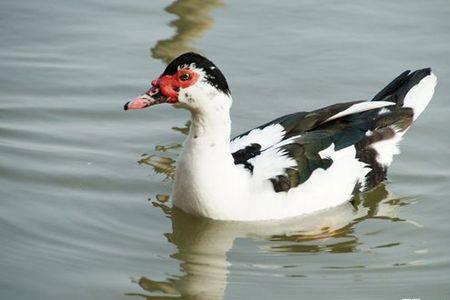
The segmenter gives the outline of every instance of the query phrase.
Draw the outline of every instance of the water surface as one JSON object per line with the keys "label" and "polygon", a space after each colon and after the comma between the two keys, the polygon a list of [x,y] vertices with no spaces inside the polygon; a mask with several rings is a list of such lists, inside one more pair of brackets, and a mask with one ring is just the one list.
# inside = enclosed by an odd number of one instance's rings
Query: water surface
{"label": "water surface", "polygon": [[[194,299],[299,299],[445,299],[450,293],[450,241],[449,230],[450,130],[448,126],[450,79],[450,5],[445,1],[362,1],[358,2],[294,1],[126,1],[19,1],[5,0],[0,3],[0,137],[0,299],[152,299],[184,297]],[[237,134],[283,114],[301,110],[309,110],[338,102],[370,98],[402,70],[431,66],[440,80],[433,102],[402,141],[403,154],[397,157],[389,172],[390,182],[359,198],[355,206],[349,204],[309,218],[274,224],[246,224],[194,218],[171,208],[166,195],[170,194],[172,171],[186,131],[187,113],[164,105],[148,110],[126,113],[121,110],[125,101],[145,90],[151,79],[161,73],[166,62],[182,51],[197,50],[214,60],[228,78],[233,94],[233,133]]]}

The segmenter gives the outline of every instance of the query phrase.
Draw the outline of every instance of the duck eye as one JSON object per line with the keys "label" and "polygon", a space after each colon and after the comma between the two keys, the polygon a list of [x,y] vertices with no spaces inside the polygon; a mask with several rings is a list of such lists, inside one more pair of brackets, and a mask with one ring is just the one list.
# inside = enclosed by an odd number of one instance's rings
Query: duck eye
{"label": "duck eye", "polygon": [[186,73],[184,73],[180,75],[179,78],[181,81],[186,81],[190,79],[190,74]]}

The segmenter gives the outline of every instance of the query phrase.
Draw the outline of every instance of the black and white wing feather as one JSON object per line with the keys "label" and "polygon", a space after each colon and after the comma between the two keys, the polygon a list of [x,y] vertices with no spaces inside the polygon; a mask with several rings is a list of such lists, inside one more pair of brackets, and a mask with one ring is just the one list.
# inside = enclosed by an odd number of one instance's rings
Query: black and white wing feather
{"label": "black and white wing feather", "polygon": [[[310,112],[299,112],[281,117],[234,138],[231,142],[231,151],[236,165],[244,167],[256,177],[262,180],[266,179],[271,181],[276,192],[286,191],[307,181],[313,172],[319,168],[327,170],[333,163],[330,154],[350,146],[355,147],[356,151],[355,159],[365,163],[370,169],[365,176],[364,182],[357,182],[358,187],[371,188],[385,178],[388,164],[380,158],[383,150],[390,152],[390,161],[395,151],[396,145],[404,132],[422,111],[431,97],[435,82],[435,78],[430,69],[424,69],[412,73],[408,71],[403,73],[376,95],[372,101],[357,101],[337,104]],[[393,140],[392,149],[380,149],[378,141]],[[417,101],[417,97],[422,95],[422,90],[431,91],[429,99]],[[431,89],[427,86],[420,90],[421,85],[432,85]],[[398,141],[393,138],[397,136]]]}

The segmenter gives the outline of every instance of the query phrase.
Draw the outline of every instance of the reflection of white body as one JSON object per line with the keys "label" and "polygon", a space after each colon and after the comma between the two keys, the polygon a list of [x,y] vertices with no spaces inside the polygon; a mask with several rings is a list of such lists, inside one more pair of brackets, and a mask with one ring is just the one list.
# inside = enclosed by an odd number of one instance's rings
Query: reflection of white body
{"label": "reflection of white body", "polygon": [[343,242],[341,238],[333,238],[336,233],[340,234],[351,231],[354,224],[367,218],[374,217],[382,217],[395,219],[395,207],[392,203],[392,198],[382,185],[375,190],[362,196],[361,203],[356,208],[348,202],[333,209],[309,215],[302,218],[296,218],[274,221],[240,222],[218,221],[190,216],[179,210],[174,210],[172,214],[173,232],[168,239],[177,246],[178,250],[172,257],[180,261],[180,265],[184,275],[164,282],[153,281],[144,277],[137,280],[144,289],[152,292],[156,291],[198,299],[222,299],[227,283],[230,263],[227,258],[227,252],[231,250],[236,238],[245,237],[251,237],[263,240],[276,235],[279,242],[271,241],[257,244],[267,252],[281,245],[292,244],[297,246],[294,251],[301,251],[298,246],[304,245],[308,252],[313,245],[319,244],[321,249],[338,247],[342,241],[346,246],[346,251],[357,250],[348,248],[348,239],[357,240],[356,236],[350,236]]}

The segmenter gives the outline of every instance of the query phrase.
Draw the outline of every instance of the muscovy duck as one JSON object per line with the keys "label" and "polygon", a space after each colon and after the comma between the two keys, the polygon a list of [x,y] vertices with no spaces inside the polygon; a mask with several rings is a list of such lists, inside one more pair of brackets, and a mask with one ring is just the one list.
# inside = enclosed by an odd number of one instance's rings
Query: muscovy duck
{"label": "muscovy duck", "polygon": [[230,140],[231,124],[229,111],[232,103],[231,94],[226,79],[217,66],[208,59],[198,54],[190,52],[181,55],[172,61],[158,78],[151,82],[151,88],[144,94],[125,104],[125,109],[140,109],[163,103],[167,103],[190,110],[192,124],[177,165],[172,195],[174,205],[188,213],[214,219],[247,221],[280,219],[312,213],[339,205],[351,200],[354,194],[369,190],[385,179],[387,170],[395,154],[399,153],[398,144],[404,134],[425,108],[432,97],[437,80],[430,68],[403,72],[369,101],[355,101],[336,104],[309,112],[298,112],[283,116],[240,135]]}

